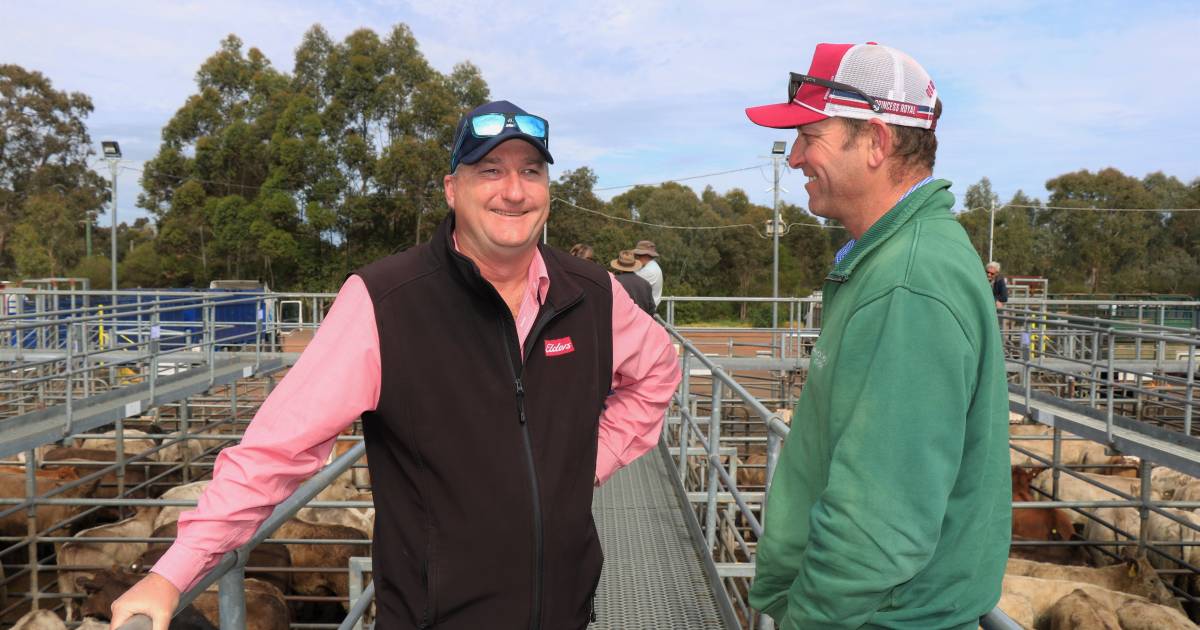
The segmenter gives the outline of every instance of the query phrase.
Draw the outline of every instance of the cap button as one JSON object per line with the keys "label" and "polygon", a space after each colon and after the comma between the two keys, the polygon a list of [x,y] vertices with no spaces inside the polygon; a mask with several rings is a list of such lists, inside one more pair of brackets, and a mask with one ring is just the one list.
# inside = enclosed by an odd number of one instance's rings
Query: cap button
{"label": "cap button", "polygon": [[878,45],[878,43],[873,41],[869,41],[871,42],[866,42],[866,45]]}

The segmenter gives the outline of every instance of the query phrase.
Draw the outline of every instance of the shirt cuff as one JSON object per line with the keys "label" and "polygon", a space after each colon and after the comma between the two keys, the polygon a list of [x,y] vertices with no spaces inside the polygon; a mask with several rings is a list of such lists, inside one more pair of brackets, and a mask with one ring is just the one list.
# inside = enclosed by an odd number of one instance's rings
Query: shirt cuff
{"label": "shirt cuff", "polygon": [[598,441],[596,472],[596,486],[598,487],[607,481],[616,471],[625,466],[616,453],[614,453],[604,441]]}
{"label": "shirt cuff", "polygon": [[203,577],[219,560],[219,556],[194,550],[175,542],[150,570],[166,579],[179,590],[181,594],[185,592]]}

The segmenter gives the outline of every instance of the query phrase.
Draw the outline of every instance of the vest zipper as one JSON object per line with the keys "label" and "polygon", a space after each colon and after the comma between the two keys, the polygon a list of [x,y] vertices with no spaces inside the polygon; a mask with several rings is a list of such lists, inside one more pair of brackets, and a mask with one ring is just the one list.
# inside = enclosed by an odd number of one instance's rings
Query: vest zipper
{"label": "vest zipper", "polygon": [[[544,594],[544,537],[539,484],[534,460],[532,443],[525,408],[525,391],[522,379],[524,363],[532,349],[531,341],[535,341],[549,322],[581,301],[578,295],[558,311],[551,307],[543,308],[530,331],[526,341],[527,348],[520,347],[519,339],[514,339],[512,333],[516,333],[516,324],[503,300],[495,292],[503,316],[497,320],[500,327],[514,382],[519,424],[521,428],[528,474],[531,482],[535,541],[535,560],[533,604],[530,630],[541,630],[542,601]],[[514,363],[511,349],[513,345],[517,345],[519,362]]]}
{"label": "vest zipper", "polygon": [[[523,372],[523,364],[519,369],[513,362],[511,347],[515,343],[504,324],[504,320],[499,321],[505,343],[504,344],[514,380],[515,393],[519,423],[522,435],[527,472],[531,483],[532,497],[535,551],[534,586],[530,630],[539,630],[541,626],[541,612],[543,592],[543,560],[544,548],[542,516],[540,504],[540,490],[533,455],[525,407],[525,391],[521,376]],[[512,326],[515,331],[515,322]]]}

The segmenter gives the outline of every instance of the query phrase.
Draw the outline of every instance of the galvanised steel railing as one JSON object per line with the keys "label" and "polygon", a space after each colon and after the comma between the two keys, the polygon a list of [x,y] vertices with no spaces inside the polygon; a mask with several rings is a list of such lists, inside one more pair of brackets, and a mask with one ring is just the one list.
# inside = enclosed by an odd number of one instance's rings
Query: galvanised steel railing
{"label": "galvanised steel railing", "polygon": [[[1126,390],[1138,393],[1139,385],[1129,386],[1116,375],[1130,372],[1113,359],[1117,345],[1110,340],[1120,335],[1129,336],[1135,343],[1133,361],[1144,360],[1144,352],[1155,361],[1159,370],[1145,373],[1142,377],[1166,378],[1170,384],[1183,385],[1185,393],[1170,400],[1184,403],[1184,413],[1189,413],[1193,400],[1195,342],[1191,330],[1185,337],[1163,336],[1166,331],[1155,328],[1160,324],[1140,321],[1131,326],[1128,322],[1107,322],[1108,345],[1101,343],[1108,355],[1103,363],[1096,359],[1101,352],[1096,341],[1090,347],[1078,340],[1089,334],[1101,342],[1105,340],[1102,320],[1098,318],[1055,315],[1051,309],[1055,303],[1038,300],[1015,301],[1021,312],[1004,312],[1008,319],[1019,322],[1018,338],[1024,341],[1025,355],[1013,359],[1021,362],[1025,384],[1032,382],[1028,375],[1039,372],[1055,373],[1056,369],[1063,376],[1078,376],[1078,372],[1055,367],[1051,360],[1063,358],[1086,364],[1088,374],[1096,375],[1085,379],[1089,392],[1096,391],[1089,400],[1098,401],[1101,394],[1108,396],[1102,401],[1111,409],[1120,404],[1111,392]],[[705,472],[702,476],[704,528],[705,543],[711,551],[719,545],[718,537],[722,523],[722,516],[716,508],[718,502],[736,504],[736,512],[744,521],[748,530],[757,536],[761,534],[760,516],[766,508],[765,493],[759,495],[759,517],[753,509],[754,495],[737,489],[736,470],[727,470],[721,459],[722,454],[731,452],[722,446],[721,417],[727,400],[740,399],[763,424],[767,443],[766,483],[769,488],[780,444],[787,434],[787,426],[724,370],[683,338],[678,331],[668,328],[683,348],[682,359],[684,371],[680,392],[675,396],[679,412],[678,426],[672,446],[678,448],[681,477],[688,477],[689,455],[703,455]],[[708,396],[710,414],[707,418],[699,415],[697,390],[690,387],[691,365],[702,365],[711,375],[711,391]],[[1190,350],[1182,360],[1187,361],[1186,376],[1182,377],[1162,373],[1161,368],[1170,368],[1172,359],[1166,356],[1164,348],[1179,343],[1189,346]],[[788,321],[796,322],[805,317],[812,319],[819,318],[819,300],[811,299],[779,300],[790,303]],[[1159,321],[1166,320],[1166,309],[1178,306],[1173,303],[1118,303],[1097,301],[1096,307],[1104,306],[1139,309],[1139,321],[1146,312],[1156,312]],[[718,563],[726,578],[752,577],[752,563],[744,562]],[[1124,495],[1125,502],[1095,502],[1086,505],[1082,502],[1060,502],[1063,507],[1095,507],[1109,504],[1124,506],[1146,506],[1145,499]],[[798,343],[794,353],[787,352],[786,342],[772,343],[773,354],[780,358],[795,358],[801,366],[806,364]],[[750,543],[735,532],[732,537],[733,545],[746,561],[752,557],[753,550]],[[238,568],[238,556],[230,553],[218,568],[226,570],[226,575],[236,575]],[[1010,627],[1001,615],[992,614],[984,620],[986,627]],[[232,620],[236,620],[237,598],[221,596],[223,608],[230,607]],[[704,298],[667,298],[668,315],[672,316],[675,303],[693,300],[704,302]],[[304,500],[295,505],[290,498],[287,509],[282,504],[272,517],[303,505]],[[218,580],[236,582],[238,577],[216,577],[216,571],[205,580],[206,585]],[[200,344],[211,354],[216,345],[214,334]],[[357,458],[348,453],[337,461],[350,465]],[[714,301],[746,301],[746,298],[710,298]],[[773,331],[782,337],[795,332],[795,328],[788,330]],[[1017,507],[1043,507],[1057,504],[1039,502],[1036,506],[1017,505]],[[210,332],[216,324],[214,319],[204,322]],[[55,339],[43,331],[40,337],[33,335],[35,339]],[[769,627],[770,619],[760,619],[759,627]],[[329,294],[310,294],[319,299],[331,299]],[[356,604],[356,608],[366,608],[365,597]],[[37,325],[50,326],[55,324],[46,322],[33,322],[35,331]],[[23,340],[14,343],[19,351],[25,349]],[[742,601],[743,610],[751,618],[756,614],[747,609]],[[734,398],[726,398],[725,388],[732,390]],[[25,340],[29,334],[17,334],[14,339]],[[307,482],[299,493],[312,489]],[[1070,326],[1058,326],[1060,321],[1070,322]],[[34,344],[53,345],[45,340]],[[1069,474],[1075,474],[1067,467],[1061,468]],[[43,309],[43,314],[50,315],[51,309]],[[287,519],[281,515],[276,525]],[[321,488],[316,488],[309,497],[314,496]],[[708,435],[704,433],[702,427],[708,427]],[[1027,406],[1032,402],[1027,393]],[[773,301],[766,298],[752,301]],[[1107,430],[1113,430],[1111,420]],[[316,325],[304,322],[305,327]],[[193,299],[196,294],[185,294]],[[723,486],[728,492],[719,492]],[[731,522],[726,517],[725,526]],[[1145,348],[1157,348],[1153,352]],[[90,317],[99,313],[83,315]],[[18,325],[32,323],[25,321]],[[700,445],[698,450],[692,444]]]}

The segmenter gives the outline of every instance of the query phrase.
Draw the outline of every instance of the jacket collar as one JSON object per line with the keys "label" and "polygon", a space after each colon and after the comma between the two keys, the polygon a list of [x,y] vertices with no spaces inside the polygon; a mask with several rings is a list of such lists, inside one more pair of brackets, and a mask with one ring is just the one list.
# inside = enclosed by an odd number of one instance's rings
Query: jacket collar
{"label": "jacket collar", "polygon": [[[925,208],[933,197],[949,188],[952,183],[942,179],[935,179],[917,189],[903,199],[871,226],[862,236],[847,255],[834,268],[827,276],[826,280],[841,283],[848,281],[859,262],[869,255],[871,251],[887,240],[909,222]],[[933,208],[941,209],[941,204],[933,204]],[[952,195],[949,203],[953,203]]]}

